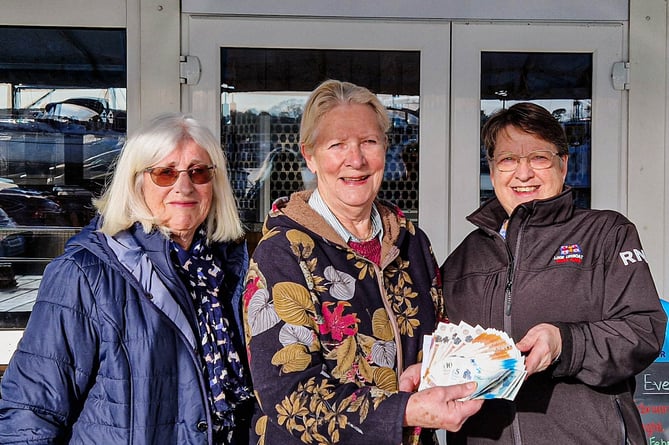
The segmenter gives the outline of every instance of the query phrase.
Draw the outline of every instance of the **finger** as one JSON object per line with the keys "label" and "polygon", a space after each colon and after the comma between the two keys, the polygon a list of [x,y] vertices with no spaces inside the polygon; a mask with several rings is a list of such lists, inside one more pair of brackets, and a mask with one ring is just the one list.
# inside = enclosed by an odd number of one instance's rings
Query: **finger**
{"label": "finger", "polygon": [[549,351],[543,353],[535,349],[535,350],[526,357],[525,365],[528,375],[546,370],[552,362],[551,355]]}
{"label": "finger", "polygon": [[468,418],[480,410],[483,404],[484,400],[469,400],[467,401],[449,401],[447,404],[446,410],[444,410],[445,418],[440,426],[448,431],[457,432]]}
{"label": "finger", "polygon": [[419,382],[415,382],[410,376],[401,376],[399,380],[399,389],[400,391],[409,392],[413,392],[417,387]]}
{"label": "finger", "polygon": [[400,375],[399,380],[399,390],[404,391],[411,392],[416,390],[420,383],[420,378],[421,364],[417,363],[409,367]]}
{"label": "finger", "polygon": [[463,402],[462,407],[462,411],[464,416],[468,417],[474,414],[480,410],[484,402],[481,398],[477,400],[470,400]]}
{"label": "finger", "polygon": [[457,400],[462,399],[470,395],[476,391],[477,385],[474,381],[466,383],[454,385],[443,387],[445,391],[445,398],[448,400]]}
{"label": "finger", "polygon": [[532,373],[538,372],[540,364],[541,358],[540,354],[535,351],[531,351],[525,358],[525,367],[528,375],[534,374]]}
{"label": "finger", "polygon": [[516,343],[516,347],[522,352],[526,352],[532,349],[536,341],[536,336],[531,329],[521,340]]}

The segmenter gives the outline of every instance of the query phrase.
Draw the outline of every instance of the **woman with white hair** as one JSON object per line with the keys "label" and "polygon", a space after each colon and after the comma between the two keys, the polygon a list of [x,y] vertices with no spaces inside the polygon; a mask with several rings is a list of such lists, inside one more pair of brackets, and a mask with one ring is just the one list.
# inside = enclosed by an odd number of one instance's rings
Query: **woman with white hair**
{"label": "woman with white hair", "polygon": [[110,184],[96,204],[99,214],[90,225],[68,242],[64,253],[46,268],[36,302],[20,344],[3,377],[0,405],[0,443],[28,442],[32,443],[179,444],[248,444],[248,423],[255,405],[246,360],[240,313],[243,282],[249,260],[245,244],[239,241],[243,234],[221,147],[211,132],[191,117],[175,113],[157,117],[128,139],[119,157]]}

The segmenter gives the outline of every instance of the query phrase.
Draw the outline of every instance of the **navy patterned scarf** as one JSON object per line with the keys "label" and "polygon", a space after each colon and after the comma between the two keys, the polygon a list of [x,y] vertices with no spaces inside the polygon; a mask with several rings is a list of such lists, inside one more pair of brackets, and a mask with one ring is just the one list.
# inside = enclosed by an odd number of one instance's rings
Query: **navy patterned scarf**
{"label": "navy patterned scarf", "polygon": [[226,287],[225,272],[221,260],[205,242],[205,231],[202,226],[198,231],[189,250],[185,250],[172,241],[171,247],[174,254],[173,259],[192,296],[197,313],[201,341],[200,345],[204,361],[203,366],[204,375],[208,379],[210,391],[210,403],[214,417],[214,430],[219,433],[223,431],[229,432],[227,443],[229,442],[235,422],[234,413],[235,407],[253,396],[248,374],[237,351],[241,344],[234,326],[234,318],[230,302],[232,289]]}

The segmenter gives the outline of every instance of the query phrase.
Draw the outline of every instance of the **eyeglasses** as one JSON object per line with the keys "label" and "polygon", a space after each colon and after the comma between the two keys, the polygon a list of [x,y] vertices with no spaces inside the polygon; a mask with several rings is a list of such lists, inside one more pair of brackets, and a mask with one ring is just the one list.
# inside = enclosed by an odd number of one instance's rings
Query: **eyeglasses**
{"label": "eyeglasses", "polygon": [[539,150],[531,152],[524,156],[520,156],[512,153],[504,153],[489,159],[493,162],[496,168],[501,172],[510,172],[514,171],[518,168],[521,159],[525,158],[532,169],[537,170],[547,169],[553,166],[553,158],[560,155],[549,150]]}
{"label": "eyeglasses", "polygon": [[177,181],[181,173],[187,172],[188,176],[193,184],[202,185],[210,182],[214,175],[215,164],[211,166],[205,165],[197,165],[187,169],[181,170],[171,167],[154,167],[146,168],[144,171],[150,174],[150,176],[154,184],[161,187],[166,187],[174,185]]}

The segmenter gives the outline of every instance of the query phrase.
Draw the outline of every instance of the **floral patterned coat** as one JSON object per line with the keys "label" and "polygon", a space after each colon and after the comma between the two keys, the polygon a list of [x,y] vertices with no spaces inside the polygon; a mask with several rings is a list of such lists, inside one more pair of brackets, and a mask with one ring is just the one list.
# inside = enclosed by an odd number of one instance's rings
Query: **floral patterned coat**
{"label": "floral patterned coat", "polygon": [[404,368],[421,360],[423,335],[432,333],[443,312],[439,271],[427,236],[406,219],[399,209],[389,204],[377,201],[384,231],[380,267],[355,253],[308,203],[310,192],[306,191],[278,200],[266,220],[263,237],[252,255],[244,299],[244,319],[251,370],[257,397],[262,408],[253,423],[258,443],[267,445],[300,443],[347,444],[400,444],[408,429],[402,427],[404,412],[410,393],[398,392],[398,376]]}

